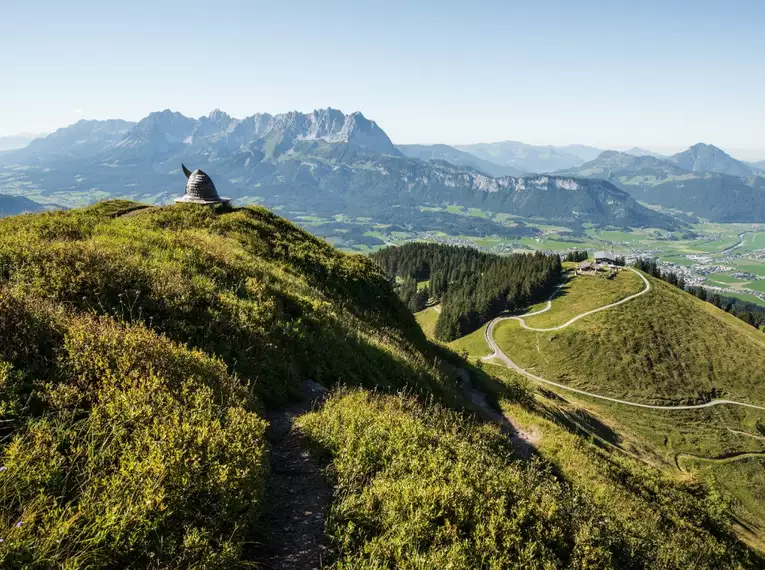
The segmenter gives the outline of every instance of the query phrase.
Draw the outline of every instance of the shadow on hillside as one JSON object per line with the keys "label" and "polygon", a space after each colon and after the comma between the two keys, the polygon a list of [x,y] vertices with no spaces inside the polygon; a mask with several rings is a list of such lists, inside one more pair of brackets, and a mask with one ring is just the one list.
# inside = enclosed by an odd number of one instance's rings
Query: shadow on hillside
{"label": "shadow on hillside", "polygon": [[581,436],[588,437],[594,436],[594,442],[604,448],[603,441],[615,446],[620,446],[622,440],[619,434],[596,417],[587,411],[581,408],[569,409],[559,406],[548,408],[547,412],[551,419],[571,432]]}
{"label": "shadow on hillside", "polygon": [[566,404],[569,402],[565,398],[549,389],[543,387],[538,385],[537,391],[541,394],[546,398],[550,400]]}

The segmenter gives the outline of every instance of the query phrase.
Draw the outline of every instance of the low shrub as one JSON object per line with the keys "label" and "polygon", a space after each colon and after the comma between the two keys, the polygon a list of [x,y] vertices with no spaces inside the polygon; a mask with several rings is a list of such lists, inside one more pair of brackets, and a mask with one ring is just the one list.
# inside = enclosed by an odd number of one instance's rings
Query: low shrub
{"label": "low shrub", "polygon": [[[49,315],[49,323],[36,314],[41,328],[22,328],[32,318],[23,308],[14,315],[4,311],[4,319],[17,321],[21,337],[45,347],[44,330],[61,331],[61,344],[55,345],[55,360],[44,375],[35,377],[26,390],[42,403],[38,410],[12,429],[0,450],[0,566],[34,568],[188,567],[207,568],[235,567],[253,517],[257,513],[267,474],[265,423],[255,412],[251,394],[221,361],[175,343],[139,325],[119,324],[109,318],[67,314]],[[4,390],[9,377],[23,372],[23,362],[4,359],[0,366]],[[17,410],[25,405],[5,390],[4,397]],[[7,308],[13,298],[6,290],[0,296]]]}

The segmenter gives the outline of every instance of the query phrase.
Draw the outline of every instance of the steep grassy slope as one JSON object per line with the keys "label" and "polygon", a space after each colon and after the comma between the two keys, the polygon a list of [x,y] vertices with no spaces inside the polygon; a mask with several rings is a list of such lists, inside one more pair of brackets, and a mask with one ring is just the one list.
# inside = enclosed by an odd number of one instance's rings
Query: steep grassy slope
{"label": "steep grassy slope", "polygon": [[391,388],[406,386],[454,403],[456,382],[436,369],[415,322],[373,264],[360,256],[347,256],[261,208],[213,212],[202,208],[143,209],[134,203],[112,202],[81,210],[6,218],[0,224],[0,409],[3,439],[0,447],[0,561],[1,567],[228,567],[239,563],[244,543],[258,539],[251,524],[261,507],[268,467],[262,410],[295,395],[304,379]]}
{"label": "steep grassy slope", "polygon": [[503,432],[494,424],[479,425],[438,406],[424,406],[410,398],[374,395],[359,391],[335,393],[321,410],[303,417],[299,426],[334,456],[333,469],[338,485],[338,499],[331,509],[328,530],[334,538],[342,568],[694,568],[755,567],[763,561],[736,544],[726,527],[726,505],[699,485],[673,479],[629,456],[604,450],[577,432],[551,399],[522,395],[522,388],[511,398],[499,391],[505,407],[531,429],[544,431],[537,456],[531,461],[521,460]]}
{"label": "steep grassy slope", "polygon": [[[332,390],[325,404],[297,419],[297,434],[324,452],[334,493],[327,521],[331,563],[337,568],[521,567],[532,568],[748,568],[763,563],[731,534],[727,505],[702,486],[668,476],[641,463],[600,450],[523,383],[501,371],[502,383],[465,364],[443,347],[431,345],[374,264],[364,257],[345,255],[264,209],[146,208],[130,202],[111,202],[80,210],[21,216],[0,221],[0,562],[2,568],[236,568],[257,565],[266,522],[260,515],[280,507],[272,493],[267,420],[300,394],[305,380],[348,386]],[[538,453],[525,460],[504,425],[472,391],[471,383],[533,423],[557,426],[545,444],[566,454]],[[587,484],[563,458],[602,474],[598,486]]]}

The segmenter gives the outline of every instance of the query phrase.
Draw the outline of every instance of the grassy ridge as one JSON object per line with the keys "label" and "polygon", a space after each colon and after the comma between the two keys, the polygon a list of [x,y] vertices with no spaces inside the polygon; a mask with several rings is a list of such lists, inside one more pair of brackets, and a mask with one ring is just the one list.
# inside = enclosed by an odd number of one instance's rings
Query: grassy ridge
{"label": "grassy ridge", "polygon": [[[220,356],[253,385],[257,393],[268,402],[279,402],[290,396],[307,377],[328,384],[340,380],[377,386],[415,385],[424,339],[411,314],[400,304],[375,265],[362,256],[344,254],[263,208],[247,208],[218,214],[192,207],[156,208],[117,218],[137,205],[116,202],[79,210],[15,218],[0,221],[0,270],[10,286],[25,289],[29,294],[65,304],[77,310],[141,323],[176,340]],[[421,375],[424,389],[440,391],[427,371]]]}
{"label": "grassy ridge", "polygon": [[2,219],[0,223],[0,417],[3,435],[0,451],[0,567],[168,567],[222,568],[239,566],[244,542],[257,541],[252,524],[260,510],[268,469],[262,409],[287,400],[307,378],[330,385],[336,382],[382,388],[408,387],[456,403],[456,380],[442,373],[412,315],[404,308],[374,264],[361,256],[345,255],[261,207],[235,210],[180,207],[146,209],[130,202],[108,202],[84,209]]}
{"label": "grassy ridge", "polygon": [[638,292],[644,288],[642,280],[636,275],[630,271],[620,271],[611,279],[593,276],[572,276],[552,301],[550,310],[535,316],[526,318],[525,321],[528,326],[538,328],[548,328],[561,325],[576,315],[617,301]]}
{"label": "grassy ridge", "polygon": [[540,333],[523,330],[517,322],[507,320],[496,327],[495,335],[500,346],[520,365],[544,377],[601,394],[651,403],[694,402],[712,395],[756,403],[765,402],[765,369],[762,365],[765,335],[713,306],[658,280],[651,279],[652,291],[616,308],[589,316],[560,331]]}

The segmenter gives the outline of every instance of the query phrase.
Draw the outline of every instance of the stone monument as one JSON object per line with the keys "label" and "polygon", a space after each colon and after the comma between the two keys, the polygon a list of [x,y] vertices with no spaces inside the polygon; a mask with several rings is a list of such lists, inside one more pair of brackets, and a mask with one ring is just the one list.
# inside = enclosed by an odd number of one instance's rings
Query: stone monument
{"label": "stone monument", "polygon": [[215,206],[215,204],[228,203],[232,198],[220,197],[210,177],[204,172],[198,169],[191,172],[182,164],[183,171],[187,178],[186,190],[184,196],[174,199],[179,203],[190,203]]}

